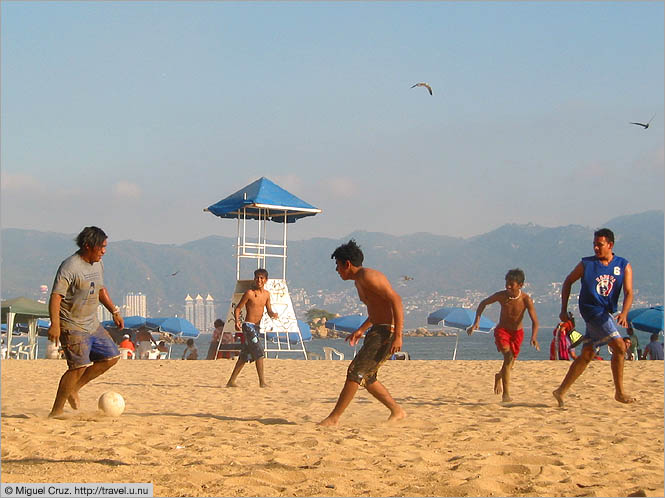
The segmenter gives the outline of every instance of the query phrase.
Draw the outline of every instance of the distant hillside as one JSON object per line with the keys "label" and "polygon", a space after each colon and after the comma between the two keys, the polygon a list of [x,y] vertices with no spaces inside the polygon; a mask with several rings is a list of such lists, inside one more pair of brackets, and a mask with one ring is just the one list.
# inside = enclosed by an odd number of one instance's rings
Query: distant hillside
{"label": "distant hillside", "polygon": [[[330,256],[335,247],[353,237],[365,251],[365,265],[380,269],[394,282],[399,282],[405,275],[414,278],[398,289],[403,296],[435,291],[450,295],[461,295],[468,289],[489,292],[501,287],[507,268],[522,267],[533,289],[545,289],[553,282],[561,282],[582,256],[592,255],[592,228],[575,225],[547,228],[530,224],[524,225],[508,224],[488,233],[467,239],[420,233],[403,236],[357,231],[341,239],[316,238],[289,242],[288,279],[290,288],[304,288],[310,293],[320,289],[332,291],[348,289],[350,284],[339,279]],[[154,313],[182,313],[184,298],[188,293],[212,294],[225,311],[235,283],[235,238],[212,236],[180,245],[168,245],[129,241],[110,241],[105,259],[106,280],[116,302],[127,292],[143,292],[149,296],[149,308]],[[23,295],[36,298],[41,284],[51,285],[58,264],[75,250],[74,235],[15,229],[2,229],[2,299]],[[608,220],[604,225],[613,229],[617,237],[615,252],[631,260],[635,276],[635,286],[642,295],[656,296],[662,302],[663,288],[664,216],[662,211],[651,211]]]}

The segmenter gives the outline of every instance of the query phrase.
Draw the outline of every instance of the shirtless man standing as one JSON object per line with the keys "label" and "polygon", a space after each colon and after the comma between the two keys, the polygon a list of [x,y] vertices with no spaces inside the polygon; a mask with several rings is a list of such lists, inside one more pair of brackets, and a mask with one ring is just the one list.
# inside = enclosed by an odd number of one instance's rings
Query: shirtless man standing
{"label": "shirtless man standing", "polygon": [[500,319],[495,329],[494,335],[497,348],[504,358],[501,370],[495,375],[494,390],[495,394],[503,393],[502,402],[512,402],[509,391],[511,370],[519,354],[523,336],[522,322],[525,311],[528,311],[532,324],[531,345],[539,351],[539,345],[537,341],[538,327],[538,320],[533,302],[529,295],[521,291],[525,280],[524,272],[520,269],[513,269],[508,271],[505,277],[505,290],[499,291],[480,302],[473,325],[466,330],[470,336],[478,326],[482,313],[487,305],[498,301],[501,307]]}
{"label": "shirtless man standing", "polygon": [[361,348],[348,368],[346,381],[334,409],[319,425],[328,426],[337,425],[339,419],[354,397],[361,384],[372,395],[390,410],[389,422],[405,418],[405,412],[395,401],[387,390],[376,378],[379,367],[394,353],[400,351],[402,345],[403,311],[401,298],[393,289],[386,277],[380,271],[362,267],[364,255],[353,239],[335,249],[331,257],[336,260],[336,270],[343,280],[353,280],[360,299],[367,307],[368,318],[356,331],[346,338],[352,347],[357,343],[365,331],[369,328]]}
{"label": "shirtless man standing", "polygon": [[[267,387],[264,377],[264,351],[261,345],[260,332],[260,324],[264,307],[271,318],[275,319],[279,316],[271,310],[270,292],[263,288],[268,279],[268,272],[264,269],[257,269],[254,273],[254,287],[246,291],[234,311],[235,325],[235,331],[243,331],[245,341],[231,376],[226,387],[237,387],[236,380],[245,363],[255,361],[260,387]],[[245,321],[241,320],[240,313],[244,306],[246,309]]]}

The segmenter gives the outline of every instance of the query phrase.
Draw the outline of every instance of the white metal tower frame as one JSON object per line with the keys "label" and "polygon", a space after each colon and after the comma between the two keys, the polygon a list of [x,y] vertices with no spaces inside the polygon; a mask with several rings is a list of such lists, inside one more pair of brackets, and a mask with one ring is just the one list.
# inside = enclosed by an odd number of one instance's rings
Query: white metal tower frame
{"label": "white metal tower frame", "polygon": [[[254,279],[241,279],[241,261],[246,260],[256,260],[256,269],[267,268],[269,259],[281,261],[281,276],[270,275],[266,287],[271,293],[271,306],[278,315],[278,319],[272,320],[265,311],[261,321],[261,329],[266,357],[273,353],[276,357],[281,353],[302,353],[307,360],[307,354],[298,325],[286,282],[287,258],[287,244],[288,228],[287,217],[296,213],[309,212],[309,210],[294,210],[287,207],[253,204],[249,215],[247,206],[237,211],[236,267],[236,286],[227,315],[223,333],[236,334],[235,325],[234,310],[245,291],[249,288]],[[268,222],[283,219],[282,238],[281,243],[268,241]],[[289,334],[297,334],[298,340],[294,345],[289,339]],[[256,232],[248,227],[249,221],[256,221]],[[317,209],[310,212],[321,212]]]}

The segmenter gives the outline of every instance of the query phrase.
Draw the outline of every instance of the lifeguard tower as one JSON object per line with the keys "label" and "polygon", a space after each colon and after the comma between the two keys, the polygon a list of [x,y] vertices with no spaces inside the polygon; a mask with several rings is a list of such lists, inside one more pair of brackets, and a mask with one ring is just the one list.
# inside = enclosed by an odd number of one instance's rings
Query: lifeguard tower
{"label": "lifeguard tower", "polygon": [[[260,324],[266,357],[273,353],[302,353],[307,360],[307,355],[286,282],[287,258],[287,228],[289,223],[293,223],[302,218],[319,214],[321,210],[303,201],[266,178],[263,177],[203,210],[223,218],[237,219],[236,266],[236,285],[226,317],[224,333],[236,334],[234,310],[245,292],[250,288],[253,282],[253,271],[264,267],[269,273],[269,279],[265,287],[271,294],[271,305],[278,318],[274,320],[269,317],[265,310]],[[281,234],[276,237],[268,234],[269,222],[282,223]]]}

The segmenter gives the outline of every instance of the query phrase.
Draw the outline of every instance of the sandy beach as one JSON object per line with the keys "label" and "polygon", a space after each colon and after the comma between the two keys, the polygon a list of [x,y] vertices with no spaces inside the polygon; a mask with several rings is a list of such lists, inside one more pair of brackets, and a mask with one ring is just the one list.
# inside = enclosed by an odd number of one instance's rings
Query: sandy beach
{"label": "sandy beach", "polygon": [[[568,362],[518,361],[513,373],[512,403],[503,404],[492,391],[493,377],[501,361],[390,361],[379,371],[379,378],[408,413],[407,419],[395,425],[384,423],[389,413],[362,388],[336,428],[325,428],[315,425],[330,412],[342,386],[348,361],[304,361],[266,359],[267,389],[259,389],[254,365],[248,365],[239,376],[237,389],[223,388],[235,363],[229,360],[188,362],[174,360],[124,361],[81,391],[81,410],[66,408],[67,420],[47,419],[59,378],[66,366],[61,360],[2,361],[2,482],[153,482],[155,496],[663,496],[664,362],[628,362],[625,369],[625,388],[639,400],[634,406],[614,402],[609,361],[594,361],[570,391],[565,409],[558,408],[551,393],[566,373]],[[109,390],[121,393],[126,401],[125,414],[112,420],[97,410],[97,397]]]}

